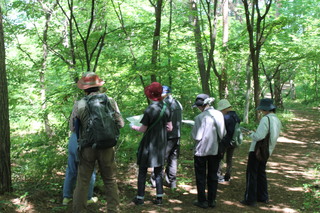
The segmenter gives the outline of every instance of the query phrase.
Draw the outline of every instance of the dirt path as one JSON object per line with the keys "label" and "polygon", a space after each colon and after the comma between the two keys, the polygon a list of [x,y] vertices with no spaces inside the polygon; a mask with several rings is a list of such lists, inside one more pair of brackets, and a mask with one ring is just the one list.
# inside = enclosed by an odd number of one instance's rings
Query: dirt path
{"label": "dirt path", "polygon": [[[146,213],[177,212],[187,213],[200,212],[242,213],[279,212],[291,213],[300,212],[310,212],[310,210],[303,210],[304,193],[303,184],[309,184],[315,182],[315,176],[310,168],[314,168],[315,164],[319,165],[320,151],[320,130],[319,126],[320,116],[320,109],[305,109],[301,110],[291,110],[295,118],[287,125],[278,141],[276,148],[267,165],[267,170],[270,201],[268,205],[259,203],[257,207],[245,207],[238,202],[242,200],[245,188],[245,172],[250,141],[245,142],[242,146],[235,150],[232,180],[229,182],[219,184],[217,203],[216,208],[203,210],[197,207],[193,206],[193,202],[196,198],[196,193],[192,151],[186,145],[188,144],[182,144],[179,163],[178,180],[179,186],[177,191],[172,191],[165,187],[165,203],[161,206],[154,206],[151,201],[156,191],[150,186],[146,188],[146,196],[145,205],[141,206],[136,206],[130,202],[136,193],[136,185],[137,169],[133,159],[130,160],[131,164],[119,165],[118,174],[119,186],[121,202],[121,213],[135,213],[142,212]],[[22,197],[18,198],[14,195],[0,196],[0,212],[8,213],[19,212],[37,213],[56,212],[62,213],[71,212],[71,205],[66,207],[61,205],[61,188],[57,187],[52,193],[42,190],[33,189],[26,198]],[[106,212],[102,185],[96,184],[95,191],[99,198],[98,203],[89,206],[89,213]],[[185,139],[184,143],[192,143],[189,139]],[[61,182],[65,176],[61,175]],[[320,212],[319,209],[311,212]],[[2,208],[3,204],[7,205]]]}
{"label": "dirt path", "polygon": [[[234,173],[233,178],[230,182],[219,184],[218,196],[217,200],[218,206],[214,209],[203,210],[191,205],[196,198],[195,182],[179,184],[179,191],[173,192],[166,188],[166,203],[160,207],[154,206],[148,199],[144,206],[135,206],[129,203],[131,200],[125,200],[126,204],[122,204],[122,212],[212,212],[210,211],[220,212],[299,212],[303,210],[304,189],[302,184],[313,183],[314,177],[309,168],[313,168],[315,163],[319,163],[320,139],[320,130],[319,125],[320,115],[319,110],[295,110],[291,112],[296,116],[291,123],[287,126],[279,139],[275,150],[268,162],[267,169],[270,200],[270,204],[260,204],[256,207],[245,207],[238,202],[242,200],[245,188],[245,171],[247,160],[247,152],[250,142],[246,143],[236,150],[234,164]],[[188,149],[181,155],[190,157],[181,157],[180,181],[184,177],[191,177],[194,181],[192,155]],[[135,179],[123,184],[132,184],[132,191],[126,191],[126,187],[122,185],[127,198],[132,198],[135,193]],[[154,190],[149,188],[147,189],[150,194],[145,196],[150,199],[154,196]]]}

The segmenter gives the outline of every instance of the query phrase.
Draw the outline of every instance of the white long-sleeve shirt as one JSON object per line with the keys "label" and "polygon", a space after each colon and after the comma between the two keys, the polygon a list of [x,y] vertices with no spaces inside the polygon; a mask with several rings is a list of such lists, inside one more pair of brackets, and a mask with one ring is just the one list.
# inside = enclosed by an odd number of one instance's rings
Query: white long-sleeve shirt
{"label": "white long-sleeve shirt", "polygon": [[192,136],[195,141],[195,148],[194,155],[199,156],[218,155],[218,135],[221,140],[226,133],[224,119],[223,115],[220,111],[216,110],[212,107],[209,107],[201,113],[195,118],[195,124],[192,131]]}

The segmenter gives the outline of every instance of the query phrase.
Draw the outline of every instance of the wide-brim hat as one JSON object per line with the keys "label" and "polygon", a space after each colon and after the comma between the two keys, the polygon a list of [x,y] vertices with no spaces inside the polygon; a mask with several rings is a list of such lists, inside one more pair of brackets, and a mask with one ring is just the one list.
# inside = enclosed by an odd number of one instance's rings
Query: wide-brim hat
{"label": "wide-brim hat", "polygon": [[162,95],[161,97],[163,89],[163,88],[161,84],[157,82],[152,82],[151,84],[145,87],[144,91],[146,96],[150,99],[154,101],[161,101],[162,99]]}
{"label": "wide-brim hat", "polygon": [[77,83],[78,88],[86,90],[84,89],[86,89],[94,87],[98,87],[102,86],[105,82],[101,79],[100,79],[98,75],[93,72],[86,72],[88,73],[84,73],[82,77]]}
{"label": "wide-brim hat", "polygon": [[210,97],[208,96],[210,95],[204,94],[200,94],[198,95],[197,95],[196,99],[193,105],[191,106],[194,107],[203,106],[204,104],[204,100]]}
{"label": "wide-brim hat", "polygon": [[226,99],[221,99],[218,103],[217,110],[219,110],[220,111],[228,108],[232,106],[231,105],[230,102]]}
{"label": "wide-brim hat", "polygon": [[276,107],[273,103],[273,100],[268,98],[264,98],[266,99],[261,99],[260,102],[259,106],[255,109],[257,110],[261,110],[268,111],[275,109],[276,109]]}

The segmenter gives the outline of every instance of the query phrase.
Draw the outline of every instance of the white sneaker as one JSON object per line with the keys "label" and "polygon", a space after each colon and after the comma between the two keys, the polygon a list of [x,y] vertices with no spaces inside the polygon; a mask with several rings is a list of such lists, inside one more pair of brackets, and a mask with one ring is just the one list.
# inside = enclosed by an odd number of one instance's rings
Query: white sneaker
{"label": "white sneaker", "polygon": [[98,197],[92,197],[91,199],[87,201],[87,205],[88,204],[96,203],[98,201]]}

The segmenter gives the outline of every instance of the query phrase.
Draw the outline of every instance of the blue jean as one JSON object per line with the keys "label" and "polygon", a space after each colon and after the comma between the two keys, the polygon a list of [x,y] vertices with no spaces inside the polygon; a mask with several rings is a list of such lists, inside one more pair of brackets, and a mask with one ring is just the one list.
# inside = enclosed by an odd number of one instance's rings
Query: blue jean
{"label": "blue jean", "polygon": [[[63,189],[63,198],[72,198],[73,196],[73,192],[77,178],[78,168],[78,163],[77,150],[78,146],[76,133],[73,132],[70,137],[69,139],[68,150],[68,165],[66,171],[65,179]],[[87,199],[89,200],[92,198],[93,194],[94,185],[96,177],[96,171],[94,170],[92,174],[89,186],[88,194]]]}

